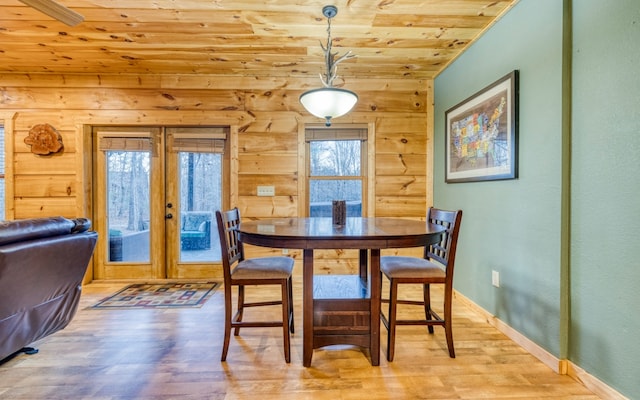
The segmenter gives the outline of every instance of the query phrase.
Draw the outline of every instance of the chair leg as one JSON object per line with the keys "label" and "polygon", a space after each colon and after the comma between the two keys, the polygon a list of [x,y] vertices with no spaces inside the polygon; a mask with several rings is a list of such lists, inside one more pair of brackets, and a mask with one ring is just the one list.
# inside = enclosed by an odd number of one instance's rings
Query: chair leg
{"label": "chair leg", "polygon": [[452,327],[452,289],[446,287],[445,291],[444,306],[444,318],[445,322],[444,325],[447,344],[449,352],[450,358],[455,358],[455,353],[453,340]]}
{"label": "chair leg", "polygon": [[284,343],[284,348],[285,360],[288,364],[290,361],[290,349],[289,314],[290,308],[289,287],[288,280],[284,280],[281,284],[282,308],[283,337]]}
{"label": "chair leg", "polygon": [[389,310],[388,315],[388,330],[387,353],[387,361],[393,361],[394,355],[396,324],[397,295],[397,284],[395,280],[391,279],[390,280]]}
{"label": "chair leg", "polygon": [[293,333],[295,332],[294,324],[293,293],[292,277],[291,276],[288,280],[289,303],[290,327],[290,332]]}
{"label": "chair leg", "polygon": [[[425,313],[426,319],[427,321],[432,320],[432,316],[430,296],[430,285],[428,284],[424,284],[423,287],[423,297]],[[428,325],[427,327],[430,334],[434,334],[434,329],[433,325]]]}
{"label": "chair leg", "polygon": [[[244,308],[245,296],[244,285],[238,285],[238,297],[237,310],[235,320],[235,322],[239,322],[242,321]],[[239,335],[240,327],[236,326],[234,332],[234,336],[238,336]]]}
{"label": "chair leg", "polygon": [[221,361],[226,361],[230,340],[231,326],[232,312],[231,297],[230,288],[225,294],[225,321],[224,334],[223,345],[222,350]]}

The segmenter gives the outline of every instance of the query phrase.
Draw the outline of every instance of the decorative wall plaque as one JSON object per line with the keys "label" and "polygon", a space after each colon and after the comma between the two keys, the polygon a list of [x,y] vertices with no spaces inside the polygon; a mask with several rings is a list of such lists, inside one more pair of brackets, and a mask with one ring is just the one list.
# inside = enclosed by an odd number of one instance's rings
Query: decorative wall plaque
{"label": "decorative wall plaque", "polygon": [[64,148],[61,135],[59,133],[54,127],[49,124],[39,124],[34,126],[30,129],[29,134],[24,140],[25,144],[31,146],[31,152],[40,155],[46,155],[59,152]]}

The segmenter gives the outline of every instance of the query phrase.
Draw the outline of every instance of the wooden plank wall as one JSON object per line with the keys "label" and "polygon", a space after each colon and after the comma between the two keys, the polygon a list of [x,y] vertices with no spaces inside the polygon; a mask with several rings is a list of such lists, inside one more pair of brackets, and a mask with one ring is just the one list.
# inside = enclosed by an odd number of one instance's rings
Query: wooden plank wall
{"label": "wooden plank wall", "polygon": [[[231,206],[239,206],[245,218],[298,216],[301,196],[298,180],[304,178],[299,170],[304,154],[300,154],[300,135],[305,124],[323,123],[305,112],[297,100],[301,92],[320,85],[319,78],[243,78],[227,76],[165,75],[116,75],[0,74],[0,117],[4,116],[7,132],[14,135],[6,142],[13,143],[6,160],[13,163],[8,169],[13,176],[7,176],[8,191],[7,212],[10,219],[60,215],[72,217],[90,214],[90,154],[84,135],[91,124],[138,125],[194,125],[217,124],[231,125],[238,137],[232,137]],[[406,79],[389,80],[351,79],[344,85],[359,94],[359,102],[351,113],[333,122],[343,124],[369,124],[375,131],[374,154],[368,157],[374,162],[371,193],[375,194],[369,209],[377,216],[423,218],[431,201],[432,164],[431,81]],[[24,141],[31,126],[48,122],[62,134],[65,151],[49,156],[34,156]],[[335,250],[319,257],[336,260],[338,267],[356,270],[351,256]],[[275,185],[276,197],[256,197],[257,185]]]}

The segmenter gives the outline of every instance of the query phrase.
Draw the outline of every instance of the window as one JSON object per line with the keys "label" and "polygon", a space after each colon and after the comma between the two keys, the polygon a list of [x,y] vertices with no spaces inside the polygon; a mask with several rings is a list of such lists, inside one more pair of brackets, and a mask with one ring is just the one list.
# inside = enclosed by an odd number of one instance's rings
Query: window
{"label": "window", "polygon": [[177,155],[177,164],[175,181],[178,185],[181,235],[180,241],[181,245],[180,261],[221,261],[221,255],[219,242],[216,238],[215,210],[223,209],[224,184],[225,156],[226,139],[229,133],[223,128],[168,128],[169,138],[169,151]]}
{"label": "window", "polygon": [[347,217],[358,217],[363,216],[364,204],[366,189],[366,146],[367,130],[363,128],[308,128],[305,133],[305,139],[307,143],[308,165],[307,169],[308,195],[308,211],[310,217],[331,217],[332,200],[345,200],[347,204]]}
{"label": "window", "polygon": [[[123,133],[109,132],[98,132],[99,148],[104,154],[106,181],[106,203],[107,227],[109,234],[109,262],[150,262],[150,255],[149,239],[151,200],[151,165],[152,138],[150,132]],[[132,251],[126,251],[127,244],[131,244]]]}

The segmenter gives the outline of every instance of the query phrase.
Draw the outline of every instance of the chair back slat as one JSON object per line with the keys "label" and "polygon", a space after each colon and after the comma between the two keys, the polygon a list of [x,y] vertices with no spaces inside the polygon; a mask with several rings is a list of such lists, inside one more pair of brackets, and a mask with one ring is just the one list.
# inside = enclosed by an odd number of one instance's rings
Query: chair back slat
{"label": "chair back slat", "polygon": [[227,211],[216,211],[216,216],[222,256],[224,280],[230,279],[232,267],[238,262],[244,260],[244,250],[242,242],[238,238],[238,230],[240,223],[240,214],[238,208]]}
{"label": "chair back slat", "polygon": [[452,211],[442,210],[431,207],[429,210],[427,221],[433,224],[439,225],[445,228],[439,242],[429,246],[425,247],[425,257],[441,264],[446,268],[447,275],[452,276],[453,272],[457,242],[462,214],[462,210]]}

